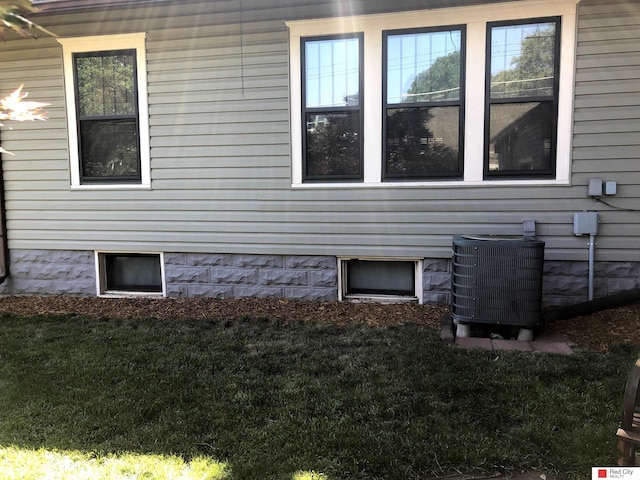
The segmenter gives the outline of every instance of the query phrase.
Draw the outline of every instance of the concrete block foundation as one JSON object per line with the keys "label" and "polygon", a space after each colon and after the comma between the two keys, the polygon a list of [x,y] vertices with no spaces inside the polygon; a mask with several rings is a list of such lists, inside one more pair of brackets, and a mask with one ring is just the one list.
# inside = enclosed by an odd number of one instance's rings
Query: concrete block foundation
{"label": "concrete block foundation", "polygon": [[[336,301],[338,297],[338,262],[335,256],[210,254],[177,252],[168,252],[163,255],[167,296],[175,298],[209,297],[214,298],[241,298],[246,297],[295,299],[321,301]],[[95,253],[90,251],[30,250],[10,250],[9,278],[0,286],[0,295],[65,295],[96,296],[96,276]],[[586,262],[561,261],[547,261],[544,268],[543,291],[543,307],[564,306],[585,302],[588,296],[588,266]],[[612,295],[626,290],[640,288],[640,262],[600,262],[596,264],[594,291],[596,298]],[[425,303],[449,303],[451,299],[451,259],[427,259],[423,259],[423,299]]]}

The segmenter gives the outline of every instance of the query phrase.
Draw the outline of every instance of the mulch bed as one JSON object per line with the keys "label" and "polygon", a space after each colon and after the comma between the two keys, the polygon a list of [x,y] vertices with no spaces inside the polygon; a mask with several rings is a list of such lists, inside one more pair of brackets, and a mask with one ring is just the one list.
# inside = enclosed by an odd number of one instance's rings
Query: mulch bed
{"label": "mulch bed", "polygon": [[[202,319],[232,320],[242,318],[268,319],[289,323],[305,321],[325,322],[343,326],[358,324],[377,326],[415,323],[440,329],[442,317],[451,312],[448,305],[385,304],[375,303],[319,302],[272,299],[213,299],[205,298],[183,299],[160,299],[138,298],[113,299],[89,297],[55,296],[12,296],[0,298],[0,315],[11,314],[19,316],[54,315],[74,314],[99,318],[110,317],[115,318]],[[640,301],[626,305],[551,323],[546,330],[565,334],[579,347],[605,352],[613,345],[625,343],[640,345]]]}
{"label": "mulch bed", "polygon": [[120,299],[64,296],[16,296],[0,298],[0,314],[11,314],[21,316],[74,314],[95,317],[181,319],[229,319],[248,318],[277,320],[286,323],[294,323],[302,321],[313,321],[344,326],[356,324],[365,324],[373,326],[392,325],[407,323],[413,323],[440,328],[441,319],[450,309],[445,305],[389,304],[372,303],[320,302],[276,299],[211,299],[207,298],[177,299],[124,298]]}
{"label": "mulch bed", "polygon": [[602,352],[608,351],[611,346],[623,344],[629,344],[640,345],[640,301],[626,305],[603,310],[586,315],[577,316],[572,318],[551,323],[548,327],[547,331],[562,333],[566,335],[576,344],[581,347]]}

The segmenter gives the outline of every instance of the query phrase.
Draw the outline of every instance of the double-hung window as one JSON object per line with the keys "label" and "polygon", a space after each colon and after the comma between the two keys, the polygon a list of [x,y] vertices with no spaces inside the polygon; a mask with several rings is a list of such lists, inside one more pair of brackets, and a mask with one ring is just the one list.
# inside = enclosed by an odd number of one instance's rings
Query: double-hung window
{"label": "double-hung window", "polygon": [[523,176],[536,177],[551,176],[555,175],[555,157],[557,132],[559,47],[560,18],[548,18],[546,19],[492,23],[487,26],[487,43],[489,51],[487,55],[485,125],[486,144],[485,177]]}
{"label": "double-hung window", "polygon": [[502,2],[471,6],[286,22],[290,33],[290,78],[292,187],[380,187],[520,185],[568,185],[570,176],[577,0],[528,0],[524,2]]}
{"label": "double-hung window", "polygon": [[72,187],[101,188],[150,187],[149,133],[148,120],[144,34],[127,35],[66,39],[59,39],[63,46],[69,131],[69,149]]}
{"label": "double-hung window", "polygon": [[462,174],[463,81],[462,67],[464,62],[464,27],[449,27],[436,29],[384,32],[383,42],[385,111],[383,116],[384,150],[383,180],[406,180],[448,178],[459,178]]}
{"label": "double-hung window", "polygon": [[139,147],[136,72],[136,50],[118,50],[114,51],[87,52],[73,54],[74,66],[77,123],[80,163],[81,183],[115,181],[139,182],[141,178]]}
{"label": "double-hung window", "polygon": [[301,49],[303,57],[303,125],[304,179],[308,181],[362,180],[363,170],[362,155],[362,138],[363,116],[361,95],[363,90],[361,63],[363,47],[361,34],[303,39]]}

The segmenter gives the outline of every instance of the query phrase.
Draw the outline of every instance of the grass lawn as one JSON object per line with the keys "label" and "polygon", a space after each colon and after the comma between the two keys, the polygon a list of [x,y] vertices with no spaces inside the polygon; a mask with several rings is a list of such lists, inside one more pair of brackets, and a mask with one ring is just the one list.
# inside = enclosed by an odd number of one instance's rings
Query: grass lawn
{"label": "grass lawn", "polygon": [[442,344],[434,329],[412,325],[381,328],[301,324],[285,326],[261,320],[209,321],[124,320],[63,316],[34,318],[0,317],[0,479],[113,479],[208,479],[285,480],[422,479],[457,472],[512,472],[536,469],[566,480],[590,478],[592,466],[616,464],[615,437],[626,379],[640,348],[619,347],[606,354],[581,351],[572,356],[462,350]]}

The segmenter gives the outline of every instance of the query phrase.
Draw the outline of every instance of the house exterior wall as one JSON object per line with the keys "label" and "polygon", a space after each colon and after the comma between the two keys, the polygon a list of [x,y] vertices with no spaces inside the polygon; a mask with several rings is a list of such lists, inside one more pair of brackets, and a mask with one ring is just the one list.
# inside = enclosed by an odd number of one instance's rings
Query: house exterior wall
{"label": "house exterior wall", "polygon": [[[171,298],[189,298],[204,297],[224,299],[253,297],[262,298],[281,298],[318,301],[337,301],[337,262],[334,256],[256,255],[183,253],[164,254],[167,294]],[[16,249],[11,251],[12,275],[0,288],[0,295],[72,295],[91,296],[96,294],[95,256],[93,251]],[[588,293],[588,262],[546,261],[543,275],[543,308],[577,303],[586,300]],[[602,297],[622,291],[640,288],[640,262],[598,262],[596,271],[595,296]],[[451,263],[449,259],[426,259],[423,263],[423,302],[450,303]]]}
{"label": "house exterior wall", "polygon": [[638,159],[640,122],[640,28],[640,3],[623,1],[605,2],[591,0],[580,2],[579,9],[573,151],[573,182],[580,190],[589,177],[598,177],[617,182],[619,194],[606,199],[618,208],[612,208],[602,204],[588,203],[586,208],[600,211],[600,222],[597,243],[597,259],[606,261],[619,260],[640,261],[640,253],[638,240],[640,233],[640,215],[637,211],[640,206],[640,163]]}
{"label": "house exterior wall", "polygon": [[[29,292],[29,273],[22,270],[23,252],[66,252],[121,251],[179,252],[169,257],[168,275],[178,275],[182,267],[175,260],[199,255],[232,258],[232,268],[238,258],[264,256],[271,258],[334,258],[341,256],[424,258],[439,265],[433,278],[425,273],[425,285],[438,285],[425,299],[447,299],[447,266],[454,234],[521,235],[523,219],[535,219],[538,238],[546,242],[547,272],[574,279],[551,281],[545,291],[550,303],[583,301],[588,239],[572,235],[573,212],[600,210],[596,255],[597,263],[636,272],[640,262],[638,213],[624,210],[637,208],[640,191],[640,166],[637,159],[640,125],[640,48],[640,8],[637,2],[584,0],[579,4],[572,171],[570,184],[517,186],[503,184],[417,187],[402,186],[349,189],[340,187],[292,188],[289,120],[288,31],[283,21],[348,14],[334,2],[255,2],[244,1],[244,12],[224,2],[190,1],[129,8],[43,14],[35,19],[62,37],[147,31],[147,55],[152,186],[150,190],[70,190],[68,147],[61,48],[56,39],[12,40],[2,45],[0,85],[6,93],[23,82],[32,99],[50,102],[48,122],[19,124],[3,130],[2,146],[16,155],[3,157],[9,250],[14,281],[6,292]],[[453,5],[449,2],[402,1],[349,2],[357,14]],[[586,195],[586,184],[591,176],[618,182],[618,195],[607,199],[621,210],[597,203]],[[606,277],[608,269],[600,269],[601,293],[640,285],[635,274],[618,283]],[[171,280],[170,294],[176,296],[199,290],[185,282]],[[94,286],[76,290],[67,293],[95,294]],[[458,1],[457,6],[483,3]]]}

